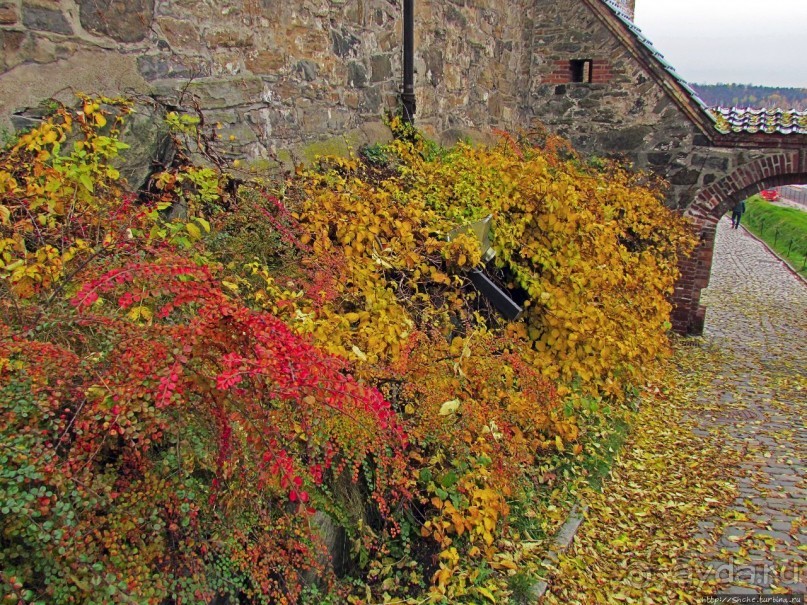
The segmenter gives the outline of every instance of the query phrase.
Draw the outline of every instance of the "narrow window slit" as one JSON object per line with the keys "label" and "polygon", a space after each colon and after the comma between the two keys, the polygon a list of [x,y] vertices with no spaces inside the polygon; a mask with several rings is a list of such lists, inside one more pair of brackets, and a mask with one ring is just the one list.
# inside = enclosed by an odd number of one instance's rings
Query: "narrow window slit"
{"label": "narrow window slit", "polygon": [[585,82],[589,83],[592,82],[592,60],[588,59],[581,60],[570,60],[570,68],[571,82]]}

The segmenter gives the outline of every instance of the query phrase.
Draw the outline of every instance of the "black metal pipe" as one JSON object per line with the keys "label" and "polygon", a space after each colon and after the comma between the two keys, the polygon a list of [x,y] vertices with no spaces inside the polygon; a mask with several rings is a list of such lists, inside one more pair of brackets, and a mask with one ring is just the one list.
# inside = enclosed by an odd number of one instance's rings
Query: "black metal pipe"
{"label": "black metal pipe", "polygon": [[414,0],[403,0],[403,89],[401,94],[401,98],[403,106],[403,120],[408,123],[413,123],[416,109],[416,102],[414,88]]}

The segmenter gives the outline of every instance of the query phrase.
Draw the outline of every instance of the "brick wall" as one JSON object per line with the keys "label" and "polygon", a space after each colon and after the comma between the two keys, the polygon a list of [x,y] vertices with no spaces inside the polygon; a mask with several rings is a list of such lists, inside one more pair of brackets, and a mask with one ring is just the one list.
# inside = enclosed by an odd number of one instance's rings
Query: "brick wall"
{"label": "brick wall", "polygon": [[592,82],[596,84],[602,84],[610,82],[614,76],[610,61],[601,59],[594,59],[592,67]]}
{"label": "brick wall", "polygon": [[[560,59],[552,62],[553,69],[542,78],[543,82],[547,84],[586,83],[603,84],[608,83],[612,80],[614,75],[610,61],[603,59]],[[588,63],[586,70],[587,78],[582,78],[583,81],[575,81],[575,70],[573,66],[573,61],[584,61]]]}

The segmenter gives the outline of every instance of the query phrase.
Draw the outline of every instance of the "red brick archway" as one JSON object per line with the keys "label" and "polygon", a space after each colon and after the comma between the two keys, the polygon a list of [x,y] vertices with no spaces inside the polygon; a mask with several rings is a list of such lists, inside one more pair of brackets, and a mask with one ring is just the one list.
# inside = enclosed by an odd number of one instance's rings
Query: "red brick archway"
{"label": "red brick archway", "polygon": [[786,185],[807,183],[807,151],[798,149],[785,151],[760,158],[742,166],[726,177],[701,190],[694,201],[683,214],[691,219],[699,236],[699,243],[691,257],[680,263],[681,274],[673,295],[674,306],[672,320],[674,330],[682,334],[699,335],[703,331],[706,309],[700,303],[701,290],[707,287],[709,282],[717,224],[721,217],[739,201],[747,198],[764,189]]}

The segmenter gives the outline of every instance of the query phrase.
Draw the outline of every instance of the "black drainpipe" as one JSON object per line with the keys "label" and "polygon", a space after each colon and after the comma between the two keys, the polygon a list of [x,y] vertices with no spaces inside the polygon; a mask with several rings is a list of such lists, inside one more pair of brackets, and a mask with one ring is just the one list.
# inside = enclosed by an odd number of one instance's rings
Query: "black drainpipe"
{"label": "black drainpipe", "polygon": [[414,123],[414,116],[416,109],[416,102],[414,88],[414,0],[403,0],[403,89],[401,94],[401,98],[403,105],[403,118],[406,123]]}

